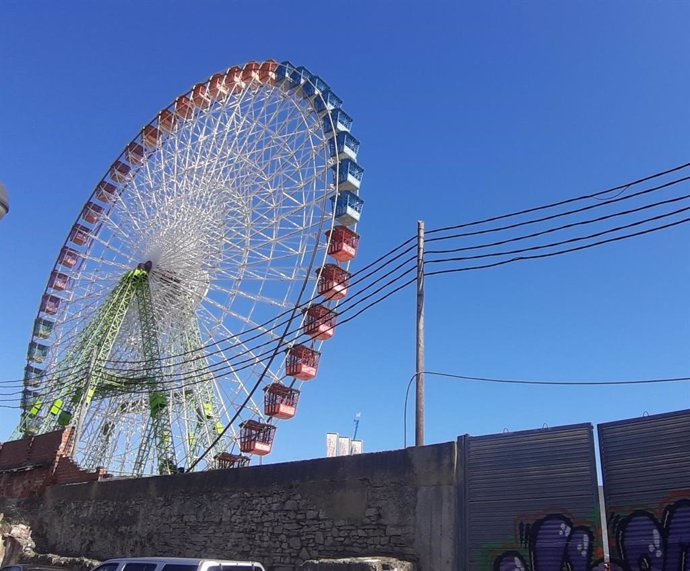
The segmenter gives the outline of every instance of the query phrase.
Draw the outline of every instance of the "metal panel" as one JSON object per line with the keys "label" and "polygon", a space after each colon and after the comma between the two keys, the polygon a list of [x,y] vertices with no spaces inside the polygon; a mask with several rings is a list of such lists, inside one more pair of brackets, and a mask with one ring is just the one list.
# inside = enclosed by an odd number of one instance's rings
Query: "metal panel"
{"label": "metal panel", "polygon": [[600,555],[600,527],[592,424],[582,424],[562,427],[476,437],[461,437],[459,443],[463,467],[460,492],[461,527],[459,531],[460,568],[466,571],[492,570],[513,571],[520,569],[561,569],[568,565],[573,569],[588,569]]}
{"label": "metal panel", "polygon": [[625,568],[638,569],[685,571],[690,569],[690,410],[601,424],[598,428],[610,546],[613,559]]}

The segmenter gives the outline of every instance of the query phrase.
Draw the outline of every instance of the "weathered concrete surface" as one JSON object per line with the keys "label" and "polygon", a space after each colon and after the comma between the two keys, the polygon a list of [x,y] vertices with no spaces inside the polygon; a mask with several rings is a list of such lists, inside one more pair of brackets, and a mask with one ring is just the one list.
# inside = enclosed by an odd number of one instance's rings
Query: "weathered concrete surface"
{"label": "weathered concrete surface", "polygon": [[397,451],[200,473],[136,479],[115,480],[51,487],[40,497],[29,499],[0,499],[0,509],[13,509],[31,524],[39,551],[103,559],[111,557],[157,555],[261,560],[269,570],[292,571],[306,560],[364,556],[387,556],[418,562],[418,571],[432,571],[455,568],[455,545],[456,443],[446,444]]}
{"label": "weathered concrete surface", "polygon": [[380,558],[351,558],[332,560],[328,560],[308,561],[303,564],[299,571],[415,571],[415,567],[413,563],[392,558]]}

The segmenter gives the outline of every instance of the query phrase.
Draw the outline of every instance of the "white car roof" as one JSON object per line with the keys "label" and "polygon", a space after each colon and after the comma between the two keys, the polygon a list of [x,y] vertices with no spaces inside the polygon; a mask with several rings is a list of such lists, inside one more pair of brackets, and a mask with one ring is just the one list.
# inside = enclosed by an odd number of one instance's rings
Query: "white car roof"
{"label": "white car roof", "polygon": [[204,559],[194,558],[166,557],[126,557],[124,558],[114,558],[103,562],[102,564],[118,562],[152,562],[168,564],[177,564],[198,565],[207,562],[212,562],[224,565],[259,565],[259,562],[249,561],[225,560],[210,558],[202,558]]}

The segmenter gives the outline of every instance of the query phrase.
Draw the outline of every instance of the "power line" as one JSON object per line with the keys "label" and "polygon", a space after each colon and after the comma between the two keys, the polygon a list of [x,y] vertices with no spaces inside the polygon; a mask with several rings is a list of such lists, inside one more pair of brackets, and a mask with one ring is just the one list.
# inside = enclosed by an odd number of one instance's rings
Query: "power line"
{"label": "power line", "polygon": [[461,268],[454,268],[442,270],[436,270],[432,272],[426,272],[424,276],[430,276],[492,268],[511,263],[533,259],[537,259],[551,257],[573,252],[587,249],[605,244],[619,241],[655,232],[690,222],[690,218],[686,218],[671,223],[645,230],[618,237],[611,238],[580,246],[566,249],[558,251],[535,255],[525,256],[520,256],[506,260],[499,261],[494,263],[472,266]]}
{"label": "power line", "polygon": [[589,386],[587,387],[644,385],[668,383],[677,383],[690,381],[690,377],[676,377],[629,380],[618,380],[580,381],[582,380],[568,381],[559,380],[549,381],[473,376],[433,371],[424,371],[413,374],[407,384],[404,401],[403,420],[403,437],[404,447],[407,447],[407,406],[409,398],[409,391],[411,386],[418,374],[422,373],[426,375],[448,378],[460,381],[506,384],[518,385],[576,387]]}
{"label": "power line", "polygon": [[632,209],[621,211],[595,218],[554,227],[538,232],[498,241],[476,245],[449,249],[441,250],[427,250],[427,254],[441,254],[450,253],[488,248],[533,238],[563,230],[585,225],[591,224],[638,212],[659,206],[677,202],[690,198],[690,194],[675,198],[657,202]]}
{"label": "power line", "polygon": [[[591,239],[604,235],[616,232],[673,216],[686,211],[690,210],[690,206],[677,210],[616,227],[591,234],[567,239],[550,243],[512,250],[467,256],[453,257],[426,261],[427,264],[440,263],[446,263],[452,261],[462,261],[487,258],[539,250],[563,245]],[[632,237],[638,234],[632,234],[626,237]],[[661,229],[666,227],[660,227],[656,229]]]}
{"label": "power line", "polygon": [[583,195],[531,208],[504,214],[466,223],[438,228],[426,232],[426,235],[474,226],[540,211],[588,199],[599,197],[609,193],[627,189],[628,188],[684,169],[690,167],[690,162],[678,166],[646,176],[642,178],[597,192]]}

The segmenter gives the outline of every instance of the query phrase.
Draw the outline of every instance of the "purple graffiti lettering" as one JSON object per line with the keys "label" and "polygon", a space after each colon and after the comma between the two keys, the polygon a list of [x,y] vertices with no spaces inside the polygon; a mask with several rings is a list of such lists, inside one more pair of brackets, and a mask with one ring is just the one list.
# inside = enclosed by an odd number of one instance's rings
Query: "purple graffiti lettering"
{"label": "purple graffiti lettering", "polygon": [[622,557],[628,567],[629,571],[662,571],[664,560],[664,540],[662,530],[655,517],[645,512],[638,511],[625,518],[621,523],[618,540]]}
{"label": "purple graffiti lettering", "polygon": [[530,547],[531,564],[534,571],[561,571],[565,557],[569,538],[573,527],[571,521],[559,514],[552,514],[535,523],[531,530]]}
{"label": "purple graffiti lettering", "polygon": [[570,536],[567,548],[567,555],[570,571],[589,571],[593,550],[593,546],[594,540],[593,535],[587,526],[578,526],[573,529]]}
{"label": "purple graffiti lettering", "polygon": [[690,500],[681,500],[666,508],[663,520],[666,533],[666,555],[664,567],[664,571],[685,571],[690,568]]}
{"label": "purple graffiti lettering", "polygon": [[518,552],[506,552],[494,561],[494,571],[527,571],[527,565],[525,561]]}

